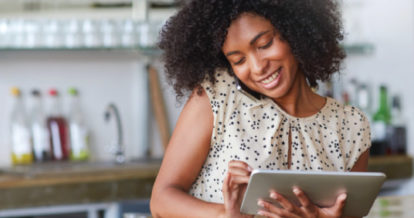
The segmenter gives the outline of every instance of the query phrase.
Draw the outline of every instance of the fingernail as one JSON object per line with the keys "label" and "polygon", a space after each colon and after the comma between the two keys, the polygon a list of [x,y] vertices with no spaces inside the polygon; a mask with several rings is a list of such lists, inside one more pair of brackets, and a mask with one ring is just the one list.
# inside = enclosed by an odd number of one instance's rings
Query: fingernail
{"label": "fingernail", "polygon": [[253,168],[249,166],[248,165],[248,169],[247,167],[248,171],[252,172],[253,170]]}
{"label": "fingernail", "polygon": [[276,200],[277,198],[277,194],[273,192],[270,194],[270,196],[271,198]]}
{"label": "fingernail", "polygon": [[295,194],[300,194],[300,190],[296,187],[295,188],[294,186],[293,191]]}
{"label": "fingernail", "polygon": [[264,207],[264,202],[260,200],[258,202],[258,206],[263,207]]}
{"label": "fingernail", "polygon": [[265,216],[265,213],[263,211],[259,210],[258,213],[258,215]]}
{"label": "fingernail", "polygon": [[340,200],[345,200],[347,198],[347,194],[346,193],[343,193],[342,195],[341,193]]}

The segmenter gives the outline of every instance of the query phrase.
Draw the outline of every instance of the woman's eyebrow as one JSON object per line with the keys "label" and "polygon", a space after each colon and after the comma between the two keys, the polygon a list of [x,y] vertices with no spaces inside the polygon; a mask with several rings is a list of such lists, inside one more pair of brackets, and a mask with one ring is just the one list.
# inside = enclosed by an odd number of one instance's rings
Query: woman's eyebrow
{"label": "woman's eyebrow", "polygon": [[255,36],[250,42],[250,45],[253,45],[255,42],[256,41],[263,35],[271,31],[269,30],[265,31],[264,31]]}
{"label": "woman's eyebrow", "polygon": [[[272,30],[269,30],[261,32],[254,37],[250,42],[250,45],[252,45],[262,36],[271,31]],[[226,55],[226,56],[230,56],[231,55],[241,53],[238,51],[230,51],[232,52],[228,52]]]}

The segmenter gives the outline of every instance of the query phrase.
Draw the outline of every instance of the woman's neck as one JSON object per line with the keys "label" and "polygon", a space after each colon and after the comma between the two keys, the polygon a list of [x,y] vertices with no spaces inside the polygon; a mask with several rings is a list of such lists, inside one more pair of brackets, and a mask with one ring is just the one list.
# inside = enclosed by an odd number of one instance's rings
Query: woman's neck
{"label": "woman's neck", "polygon": [[307,117],[317,113],[322,109],[326,102],[326,99],[313,92],[307,82],[305,77],[302,73],[298,73],[292,86],[286,95],[280,98],[273,99],[284,111],[291,115],[295,117]]}

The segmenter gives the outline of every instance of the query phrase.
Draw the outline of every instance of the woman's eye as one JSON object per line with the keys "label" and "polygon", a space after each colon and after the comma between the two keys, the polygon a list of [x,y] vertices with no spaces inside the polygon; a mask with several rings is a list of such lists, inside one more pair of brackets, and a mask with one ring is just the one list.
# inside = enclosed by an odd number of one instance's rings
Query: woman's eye
{"label": "woman's eye", "polygon": [[263,46],[259,47],[259,49],[264,49],[268,48],[272,45],[273,41],[273,39],[271,40],[266,44]]}
{"label": "woman's eye", "polygon": [[243,62],[245,58],[241,58],[240,60],[234,63],[234,65],[238,65],[242,63],[243,63]]}

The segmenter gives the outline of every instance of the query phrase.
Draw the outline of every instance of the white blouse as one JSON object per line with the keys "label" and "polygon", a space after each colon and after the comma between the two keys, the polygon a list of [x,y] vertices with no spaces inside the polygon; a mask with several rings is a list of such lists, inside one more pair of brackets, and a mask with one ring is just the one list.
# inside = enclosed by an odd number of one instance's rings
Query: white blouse
{"label": "white blouse", "polygon": [[332,98],[328,98],[323,108],[317,113],[311,116],[303,118],[294,117],[286,113],[271,98],[263,98],[256,102],[237,90],[235,78],[224,71],[216,72],[216,82],[213,86],[207,79],[202,84],[209,98],[214,116],[214,125],[211,140],[211,147],[205,162],[196,180],[190,189],[189,193],[198,198],[210,202],[223,203],[222,186],[229,160],[240,160],[245,162],[253,168],[280,170],[288,170],[289,132],[291,132],[291,170],[342,171],[350,171],[361,154],[371,147],[369,122],[363,113],[355,107],[342,105]]}

